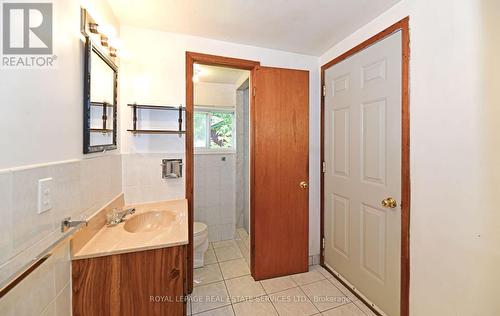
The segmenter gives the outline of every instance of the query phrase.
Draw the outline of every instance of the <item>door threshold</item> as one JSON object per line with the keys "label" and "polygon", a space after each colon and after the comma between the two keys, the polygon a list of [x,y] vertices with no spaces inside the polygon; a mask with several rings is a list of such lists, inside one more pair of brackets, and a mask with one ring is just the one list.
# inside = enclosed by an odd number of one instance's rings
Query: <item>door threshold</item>
{"label": "door threshold", "polygon": [[369,300],[369,299],[356,289],[357,288],[348,281],[339,273],[329,265],[325,261],[321,266],[325,269],[335,278],[340,282],[353,294],[365,304],[371,310],[376,314],[380,316],[389,316],[381,310],[378,306]]}

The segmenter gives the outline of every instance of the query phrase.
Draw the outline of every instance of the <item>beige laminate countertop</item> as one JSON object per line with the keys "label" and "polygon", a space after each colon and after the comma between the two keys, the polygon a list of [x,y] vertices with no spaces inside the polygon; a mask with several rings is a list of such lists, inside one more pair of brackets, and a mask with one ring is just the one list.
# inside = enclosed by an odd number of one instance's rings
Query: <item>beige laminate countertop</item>
{"label": "beige laminate countertop", "polygon": [[[125,222],[112,227],[103,226],[87,243],[72,256],[72,260],[96,257],[154,249],[184,245],[188,244],[188,224],[187,199],[164,201],[142,204],[125,206],[124,209],[135,207],[137,211],[132,215],[127,216]],[[130,232],[125,229],[125,224],[135,217],[148,212],[161,212],[171,212],[171,223],[166,227],[147,232]]]}

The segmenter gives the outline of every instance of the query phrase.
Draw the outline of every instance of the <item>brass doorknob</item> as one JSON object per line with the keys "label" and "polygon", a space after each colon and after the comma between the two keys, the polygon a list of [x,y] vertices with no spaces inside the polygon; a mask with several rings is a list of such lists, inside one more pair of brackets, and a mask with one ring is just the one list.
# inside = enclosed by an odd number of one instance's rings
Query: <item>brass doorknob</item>
{"label": "brass doorknob", "polygon": [[386,198],[387,199],[382,200],[381,204],[383,207],[392,208],[396,208],[397,206],[397,202],[394,198],[390,197]]}
{"label": "brass doorknob", "polygon": [[301,183],[299,184],[302,189],[307,189],[308,187],[308,183],[305,181],[301,181],[303,182],[299,182]]}

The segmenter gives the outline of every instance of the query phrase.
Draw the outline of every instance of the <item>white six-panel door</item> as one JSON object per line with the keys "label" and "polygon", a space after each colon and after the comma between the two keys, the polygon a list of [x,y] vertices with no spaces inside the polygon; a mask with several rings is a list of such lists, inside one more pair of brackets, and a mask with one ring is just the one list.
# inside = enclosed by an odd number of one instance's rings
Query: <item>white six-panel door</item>
{"label": "white six-panel door", "polygon": [[[401,232],[401,173],[402,47],[401,32],[397,32],[330,68],[325,71],[326,94],[325,99],[325,155],[326,167],[324,193],[325,263],[336,272],[379,309],[389,316],[400,315],[400,266]],[[398,202],[395,208],[383,207],[380,202],[390,196]]]}

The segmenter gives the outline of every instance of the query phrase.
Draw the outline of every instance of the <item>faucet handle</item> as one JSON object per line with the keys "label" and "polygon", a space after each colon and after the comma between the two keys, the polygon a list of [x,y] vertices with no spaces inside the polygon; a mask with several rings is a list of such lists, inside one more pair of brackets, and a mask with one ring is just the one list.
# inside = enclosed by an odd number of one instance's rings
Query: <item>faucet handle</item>
{"label": "faucet handle", "polygon": [[132,215],[133,214],[136,212],[136,208],[128,208],[130,209],[126,209],[124,212],[124,213]]}
{"label": "faucet handle", "polygon": [[123,213],[117,208],[113,208],[112,211],[106,214],[107,220],[107,226],[113,226],[119,224],[121,221],[122,223],[122,217],[121,213]]}

